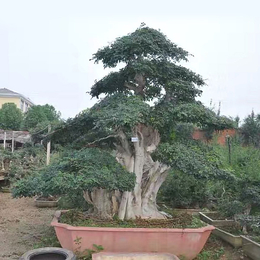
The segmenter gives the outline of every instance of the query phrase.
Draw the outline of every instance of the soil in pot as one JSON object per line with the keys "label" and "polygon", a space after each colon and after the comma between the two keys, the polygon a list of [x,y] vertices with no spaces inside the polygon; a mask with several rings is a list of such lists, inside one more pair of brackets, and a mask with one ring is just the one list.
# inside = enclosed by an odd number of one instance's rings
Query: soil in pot
{"label": "soil in pot", "polygon": [[132,228],[196,228],[206,226],[205,223],[201,222],[197,217],[191,215],[184,212],[176,213],[171,218],[165,219],[145,219],[137,218],[133,220],[119,220],[116,216],[112,219],[100,219],[92,215],[87,214],[83,212],[75,210],[71,210],[62,214],[60,219],[60,223],[65,223],[74,226],[99,227],[109,227]]}

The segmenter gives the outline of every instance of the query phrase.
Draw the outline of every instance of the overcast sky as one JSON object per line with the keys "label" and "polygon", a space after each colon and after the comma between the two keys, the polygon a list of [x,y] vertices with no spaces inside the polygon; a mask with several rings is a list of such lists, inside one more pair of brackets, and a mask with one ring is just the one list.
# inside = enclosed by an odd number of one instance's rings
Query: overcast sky
{"label": "overcast sky", "polygon": [[209,107],[211,99],[217,108],[221,101],[221,114],[235,117],[237,115],[243,118],[254,109],[256,113],[260,113],[260,84],[259,80],[260,72],[260,1],[224,0],[213,1],[203,0],[176,1],[172,0],[148,1],[136,0],[126,1],[112,0],[108,1],[68,0],[0,0],[0,88],[4,87],[22,94],[28,97],[36,104],[51,104],[62,113],[63,118],[73,117],[82,110],[93,105],[97,101],[85,93],[90,90],[95,79],[99,79],[108,73],[102,66],[89,61],[93,53],[118,37],[134,31],[143,21],[150,27],[160,30],[174,42],[194,55],[186,65],[204,77],[207,81],[201,101]]}

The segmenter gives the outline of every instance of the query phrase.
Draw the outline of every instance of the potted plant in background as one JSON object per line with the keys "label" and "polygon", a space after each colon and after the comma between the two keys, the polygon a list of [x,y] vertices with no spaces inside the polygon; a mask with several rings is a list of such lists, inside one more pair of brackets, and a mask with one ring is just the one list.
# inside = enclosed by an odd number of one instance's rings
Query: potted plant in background
{"label": "potted plant in background", "polygon": [[[253,259],[258,259],[260,252],[260,235],[259,223],[260,219],[259,211],[260,199],[260,176],[259,172],[260,162],[260,155],[259,148],[251,146],[247,146],[239,139],[235,138],[230,141],[231,149],[227,149],[227,146],[212,145],[213,149],[220,155],[221,155],[222,167],[232,173],[234,177],[233,180],[227,180],[222,183],[223,187],[223,191],[217,202],[217,206],[218,212],[214,213],[200,213],[201,219],[206,222],[215,226],[217,228],[212,232],[235,247],[243,247],[244,251]],[[230,154],[227,153],[231,150]]]}
{"label": "potted plant in background", "polygon": [[[11,157],[10,158],[8,167],[6,171],[7,173],[7,178],[11,185],[18,180],[22,179],[31,175],[36,175],[34,174],[38,172],[45,166],[46,160],[46,153],[42,145],[35,145],[31,143],[25,143],[24,147],[18,150],[13,153],[9,152]],[[48,194],[43,190],[41,194],[37,194],[37,196],[34,200],[37,207],[57,207],[59,199],[57,196],[53,196],[50,194]],[[26,196],[33,196],[35,188],[35,183],[28,187],[28,189],[25,188],[24,193],[25,191]]]}

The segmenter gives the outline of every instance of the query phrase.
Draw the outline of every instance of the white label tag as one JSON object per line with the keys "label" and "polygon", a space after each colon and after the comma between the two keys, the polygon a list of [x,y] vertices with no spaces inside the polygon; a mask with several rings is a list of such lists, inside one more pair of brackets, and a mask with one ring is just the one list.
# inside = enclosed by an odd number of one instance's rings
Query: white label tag
{"label": "white label tag", "polygon": [[139,142],[138,137],[131,137],[131,142],[138,142],[138,140]]}

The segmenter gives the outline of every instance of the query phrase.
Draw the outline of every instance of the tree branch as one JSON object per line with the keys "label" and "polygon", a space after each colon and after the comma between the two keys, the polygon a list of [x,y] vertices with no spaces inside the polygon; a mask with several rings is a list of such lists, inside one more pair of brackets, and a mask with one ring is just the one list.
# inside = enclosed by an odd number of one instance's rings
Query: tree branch
{"label": "tree branch", "polygon": [[135,84],[127,82],[126,83],[125,81],[124,86],[130,90],[133,90],[135,93],[137,90],[137,86],[136,88]]}
{"label": "tree branch", "polygon": [[116,135],[110,135],[96,140],[92,142],[85,145],[85,147],[88,146],[92,145],[96,143],[107,139],[111,138],[115,137],[113,138],[120,136],[118,134]]}

